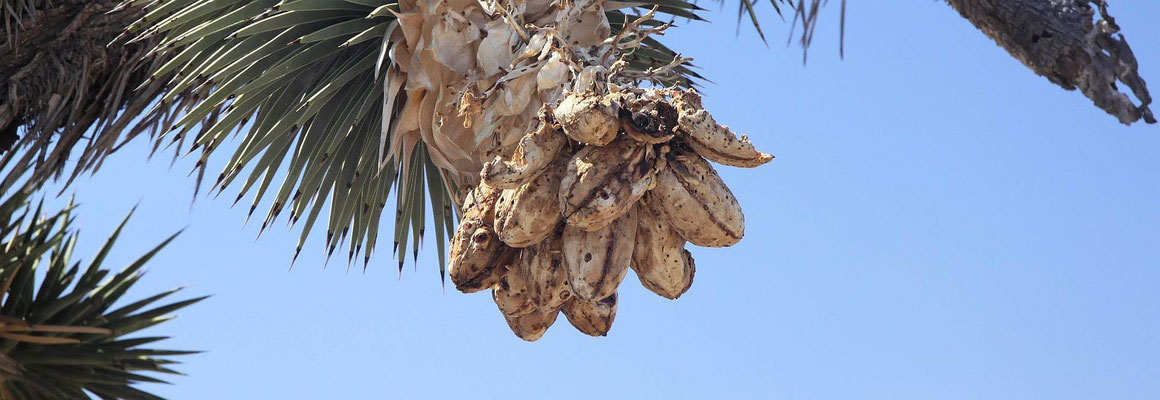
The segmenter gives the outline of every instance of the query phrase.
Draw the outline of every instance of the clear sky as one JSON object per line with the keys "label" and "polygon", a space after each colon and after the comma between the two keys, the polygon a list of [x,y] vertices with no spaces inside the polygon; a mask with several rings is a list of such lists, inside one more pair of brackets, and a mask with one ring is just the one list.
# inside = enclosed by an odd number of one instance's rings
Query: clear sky
{"label": "clear sky", "polygon": [[[124,213],[141,204],[111,260],[125,263],[176,230],[189,229],[157,258],[135,293],[141,296],[178,285],[190,285],[184,296],[215,295],[150,333],[174,336],[167,346],[208,351],[185,359],[174,385],[148,388],[173,399],[520,398],[1003,399],[1160,399],[1160,130],[1155,126],[1124,127],[1076,92],[1066,92],[1035,76],[940,1],[852,1],[848,9],[845,61],[837,58],[837,2],[827,10],[805,67],[798,47],[784,45],[789,29],[774,17],[765,18],[768,49],[745,24],[737,35],[734,8],[708,14],[715,24],[689,23],[670,32],[665,41],[692,58],[715,83],[706,84],[707,106],[720,121],[748,134],[759,147],[778,156],[774,162],[755,170],[719,169],[747,212],[747,235],[739,245],[725,249],[691,248],[699,267],[692,290],[675,302],[648,293],[631,274],[622,286],[619,312],[609,337],[592,339],[577,332],[561,317],[541,341],[526,344],[510,332],[488,294],[464,295],[440,285],[431,236],[415,267],[408,262],[400,279],[389,252],[378,253],[365,274],[337,259],[326,269],[319,233],[290,272],[287,268],[298,233],[275,227],[256,241],[257,223],[243,228],[244,207],[228,208],[232,195],[190,202],[193,180],[186,177],[193,160],[145,159],[145,141],[118,152],[95,177],[76,183],[82,238],[77,254],[87,259]],[[1160,2],[1118,0],[1110,8],[1126,32],[1156,96],[1160,93]]]}

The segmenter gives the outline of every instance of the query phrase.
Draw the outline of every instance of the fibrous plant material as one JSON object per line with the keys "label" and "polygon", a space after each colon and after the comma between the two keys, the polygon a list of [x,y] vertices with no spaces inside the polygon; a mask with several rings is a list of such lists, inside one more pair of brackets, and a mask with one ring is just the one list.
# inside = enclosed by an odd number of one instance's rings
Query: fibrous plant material
{"label": "fibrous plant material", "polygon": [[[165,61],[150,51],[158,40],[132,41],[122,35],[125,28],[146,13],[141,7],[123,7],[120,0],[0,0],[0,89],[0,161],[13,168],[5,183],[12,184],[27,171],[34,182],[41,182],[62,175],[70,161],[74,162],[69,181],[83,172],[97,170],[106,157],[126,141],[142,133],[155,133],[159,124],[174,117],[169,108],[147,110],[165,89],[165,81],[148,79],[153,71]],[[180,97],[169,105],[182,104],[187,98]]]}

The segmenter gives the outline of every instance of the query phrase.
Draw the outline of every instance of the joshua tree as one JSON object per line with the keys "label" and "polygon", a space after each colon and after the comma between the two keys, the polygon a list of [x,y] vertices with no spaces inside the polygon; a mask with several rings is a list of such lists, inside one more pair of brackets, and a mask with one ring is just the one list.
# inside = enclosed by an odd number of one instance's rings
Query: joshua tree
{"label": "joshua tree", "polygon": [[[576,327],[591,335],[605,334],[615,312],[617,287],[630,265],[648,289],[674,299],[691,285],[695,266],[683,245],[728,246],[740,239],[745,228],[739,205],[708,162],[752,168],[772,159],[718,123],[702,108],[689,60],[657,40],[673,19],[699,20],[700,7],[684,0],[648,0],[630,3],[595,0],[406,0],[395,2],[372,0],[135,0],[115,6],[104,2],[66,2],[74,11],[50,12],[65,7],[27,0],[6,8],[6,20],[26,21],[7,33],[15,61],[1,66],[0,131],[23,129],[21,166],[34,165],[40,178],[60,171],[64,157],[88,127],[95,132],[77,171],[96,167],[119,137],[148,130],[177,150],[200,151],[199,183],[209,158],[234,130],[246,133],[222,172],[213,179],[215,191],[241,185],[235,203],[253,192],[252,214],[261,199],[272,198],[272,207],[263,214],[263,229],[283,216],[293,225],[305,216],[298,250],[329,203],[326,245],[330,253],[343,246],[349,262],[361,254],[365,266],[375,248],[389,192],[396,189],[392,246],[401,266],[409,243],[416,252],[430,212],[441,258],[450,239],[450,277],[465,293],[489,288],[516,334],[534,341],[562,310]],[[1142,119],[1151,124],[1150,99],[1132,53],[1103,1],[1053,0],[949,0],[949,4],[1028,67],[1065,89],[1079,89],[1097,105],[1126,124]],[[108,91],[90,90],[84,76],[80,84],[43,71],[118,50],[133,64],[106,68],[98,82],[125,82]],[[804,47],[810,43],[824,1],[774,1],[771,12],[791,14]],[[98,14],[109,22],[88,41],[112,46],[68,46],[51,51],[39,43],[69,43],[79,34],[64,28]],[[749,16],[760,35],[757,2],[741,0],[738,16]],[[91,101],[88,93],[114,93],[109,102]],[[1141,105],[1116,89],[1116,81],[1128,86]]]}

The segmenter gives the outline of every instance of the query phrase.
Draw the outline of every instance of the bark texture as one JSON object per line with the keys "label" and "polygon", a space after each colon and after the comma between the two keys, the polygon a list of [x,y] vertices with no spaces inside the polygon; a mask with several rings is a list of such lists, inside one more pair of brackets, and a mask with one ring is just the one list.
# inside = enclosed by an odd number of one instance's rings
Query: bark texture
{"label": "bark texture", "polygon": [[[950,5],[985,34],[1035,72],[1067,90],[1078,89],[1098,107],[1119,119],[1125,125],[1142,119],[1149,124],[1157,122],[1149,108],[1151,99],[1144,80],[1139,76],[1137,60],[1115,21],[1108,13],[1106,0],[947,0]],[[1117,81],[1128,87],[1140,103],[1136,105],[1129,96],[1119,90]],[[1098,21],[1093,20],[1097,10],[1100,16]]]}
{"label": "bark texture", "polygon": [[[144,13],[137,8],[117,9],[118,1],[86,0],[0,0],[0,13],[4,27],[0,34],[0,156],[0,165],[18,168],[17,172],[34,171],[34,179],[42,180],[60,173],[74,148],[84,145],[76,173],[97,167],[106,155],[114,150],[122,137],[128,139],[142,131],[161,116],[145,112],[150,103],[163,90],[162,81],[148,81],[151,71],[158,66],[159,58],[149,55],[153,42],[128,43],[118,37]],[[133,119],[146,114],[141,123],[135,125]],[[13,179],[21,173],[9,174]]]}

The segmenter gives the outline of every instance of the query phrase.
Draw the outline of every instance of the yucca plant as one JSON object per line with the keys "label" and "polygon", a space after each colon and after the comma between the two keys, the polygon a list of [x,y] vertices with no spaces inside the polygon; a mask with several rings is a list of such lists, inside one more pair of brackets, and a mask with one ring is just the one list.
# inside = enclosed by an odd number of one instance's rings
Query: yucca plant
{"label": "yucca plant", "polygon": [[[397,187],[393,247],[415,250],[426,229],[427,203],[436,220],[434,228],[440,250],[454,226],[460,186],[474,183],[484,151],[473,149],[479,156],[465,156],[459,146],[421,132],[399,132],[399,113],[421,102],[404,87],[410,84],[393,49],[410,27],[396,18],[408,4],[376,0],[242,1],[182,0],[157,2],[142,0],[125,3],[127,7],[143,6],[149,11],[131,31],[144,40],[162,38],[155,52],[166,54],[169,61],[153,73],[157,80],[177,71],[158,107],[163,107],[184,96],[200,99],[174,123],[167,140],[192,142],[191,150],[201,150],[200,168],[234,130],[245,130],[245,137],[214,182],[219,191],[240,180],[241,188],[235,202],[253,191],[252,214],[262,199],[272,198],[272,207],[264,214],[263,229],[286,209],[291,224],[305,216],[299,250],[328,200],[331,205],[327,226],[326,248],[330,253],[349,235],[348,257],[363,253],[365,262],[377,245],[378,226],[390,192]],[[654,38],[644,35],[633,51],[624,55],[627,70],[642,75],[651,68],[665,68],[671,73],[651,75],[657,84],[689,87],[699,77],[686,60]],[[609,34],[616,35],[633,13],[653,7],[672,18],[699,20],[697,5],[681,0],[664,0],[604,11]],[[276,173],[289,172],[278,188],[272,187]],[[644,27],[662,27],[663,21],[643,20]],[[400,265],[406,252],[399,251]]]}
{"label": "yucca plant", "polygon": [[[251,215],[264,199],[272,205],[261,219],[264,230],[282,216],[293,226],[303,217],[298,253],[321,215],[327,215],[325,246],[328,256],[345,243],[348,265],[361,253],[365,266],[377,245],[380,221],[394,189],[394,244],[400,272],[407,253],[416,254],[433,214],[441,277],[448,265],[454,285],[465,293],[489,288],[515,333],[534,341],[562,310],[586,334],[605,334],[615,312],[615,291],[630,264],[647,288],[674,299],[691,285],[693,261],[683,244],[720,247],[738,242],[745,231],[739,204],[706,161],[752,168],[772,158],[714,121],[701,106],[691,62],[656,39],[675,23],[699,20],[701,8],[687,0],[646,0],[639,2],[524,0],[129,0],[123,7],[146,9],[146,14],[125,33],[136,41],[157,41],[151,55],[167,59],[151,78],[166,81],[167,92],[150,114],[172,107],[179,116],[163,137],[176,147],[199,152],[199,183],[210,159],[236,130],[245,133],[212,186],[218,193],[239,184],[236,203],[252,192]],[[773,13],[788,5],[805,47],[810,43],[823,1],[773,1]],[[737,17],[749,16],[761,35],[754,2],[742,0]],[[950,2],[969,17],[979,2]],[[1150,119],[1146,103],[1123,116]],[[660,226],[645,226],[636,215],[654,215],[644,221],[664,221]],[[182,99],[195,99],[185,107],[176,105]]]}
{"label": "yucca plant", "polygon": [[60,212],[46,214],[40,204],[33,208],[27,203],[27,190],[17,190],[0,204],[0,297],[0,399],[89,399],[90,395],[105,399],[155,399],[159,398],[137,387],[138,383],[164,383],[155,374],[176,374],[171,357],[195,352],[151,347],[167,337],[138,335],[141,331],[171,319],[170,313],[200,301],[203,297],[163,304],[163,300],[181,289],[175,289],[130,302],[121,301],[141,276],[142,269],[151,258],[175,237],[170,237],[120,271],[113,272],[102,265],[124,227],[123,221],[87,265],[73,260],[72,253],[78,238],[72,227],[72,207]]}

